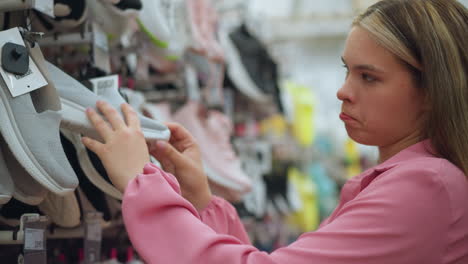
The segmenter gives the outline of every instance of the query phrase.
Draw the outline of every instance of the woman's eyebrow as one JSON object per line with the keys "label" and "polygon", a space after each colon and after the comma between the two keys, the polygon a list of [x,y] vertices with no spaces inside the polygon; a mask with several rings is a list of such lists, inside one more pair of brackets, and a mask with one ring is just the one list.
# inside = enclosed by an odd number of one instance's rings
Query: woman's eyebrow
{"label": "woman's eyebrow", "polygon": [[[378,73],[384,73],[386,72],[378,68],[373,65],[367,64],[359,64],[357,65],[353,65],[352,68],[354,69],[363,70],[372,71]],[[347,65],[347,64],[343,56],[342,55],[341,59],[344,64]]]}

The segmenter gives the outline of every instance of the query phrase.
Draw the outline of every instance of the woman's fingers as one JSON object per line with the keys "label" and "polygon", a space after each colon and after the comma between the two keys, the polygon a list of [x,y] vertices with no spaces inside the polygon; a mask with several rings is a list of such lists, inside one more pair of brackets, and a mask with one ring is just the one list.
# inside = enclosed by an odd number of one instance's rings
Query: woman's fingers
{"label": "woman's fingers", "polygon": [[126,125],[124,121],[116,109],[114,108],[108,103],[104,101],[98,101],[97,104],[98,109],[99,109],[111,125],[114,130],[118,130],[122,129],[126,127]]}
{"label": "woman's fingers", "polygon": [[188,130],[184,128],[184,127],[177,123],[171,122],[166,122],[165,125],[170,129],[171,133],[171,139],[175,141],[185,140],[186,139],[193,140],[193,139],[192,135],[188,132]]}
{"label": "woman's fingers", "polygon": [[104,146],[105,145],[97,141],[87,137],[82,137],[81,140],[85,147],[86,147],[90,150],[98,155],[99,155],[102,153]]}
{"label": "woman's fingers", "polygon": [[112,134],[112,129],[109,125],[94,109],[90,108],[89,107],[86,111],[86,113],[88,118],[99,134],[104,140],[107,140]]}
{"label": "woman's fingers", "polygon": [[127,125],[132,128],[140,130],[140,121],[136,112],[135,111],[129,104],[125,103],[121,105],[122,112],[126,121]]}
{"label": "woman's fingers", "polygon": [[170,129],[171,133],[171,137],[169,141],[169,143],[175,147],[179,152],[183,152],[188,148],[193,147],[191,146],[196,145],[196,141],[190,133],[185,128],[180,125],[176,123],[175,123],[168,122],[164,124]]}

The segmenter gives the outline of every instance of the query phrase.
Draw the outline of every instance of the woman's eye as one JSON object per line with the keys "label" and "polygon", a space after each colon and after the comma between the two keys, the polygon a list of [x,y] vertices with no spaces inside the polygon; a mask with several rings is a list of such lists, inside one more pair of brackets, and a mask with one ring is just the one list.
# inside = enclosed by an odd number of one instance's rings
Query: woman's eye
{"label": "woman's eye", "polygon": [[363,75],[362,73],[362,79],[367,82],[372,82],[377,81],[375,80],[377,79],[372,76],[364,73]]}
{"label": "woman's eye", "polygon": [[344,69],[345,67],[346,73],[345,71],[345,75],[347,78],[349,74],[349,70],[347,66],[346,65],[342,65],[343,67]]}

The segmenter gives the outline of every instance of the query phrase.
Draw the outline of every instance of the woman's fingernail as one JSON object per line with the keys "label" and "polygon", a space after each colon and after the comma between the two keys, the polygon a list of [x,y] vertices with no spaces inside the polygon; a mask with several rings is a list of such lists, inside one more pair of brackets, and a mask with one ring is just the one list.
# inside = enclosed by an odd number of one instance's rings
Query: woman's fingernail
{"label": "woman's fingernail", "polygon": [[164,141],[157,141],[155,145],[155,149],[157,149],[161,151],[164,150],[165,146],[166,148],[167,143]]}

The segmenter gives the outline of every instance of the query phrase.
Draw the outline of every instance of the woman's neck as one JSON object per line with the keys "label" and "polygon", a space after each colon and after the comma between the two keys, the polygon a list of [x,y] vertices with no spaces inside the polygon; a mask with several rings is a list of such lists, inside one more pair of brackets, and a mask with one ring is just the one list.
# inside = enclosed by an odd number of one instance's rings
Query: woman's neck
{"label": "woman's neck", "polygon": [[407,148],[412,145],[413,145],[421,141],[420,132],[411,134],[406,137],[401,139],[394,143],[386,146],[378,146],[379,152],[379,158],[378,162],[379,164],[384,162],[401,151]]}

